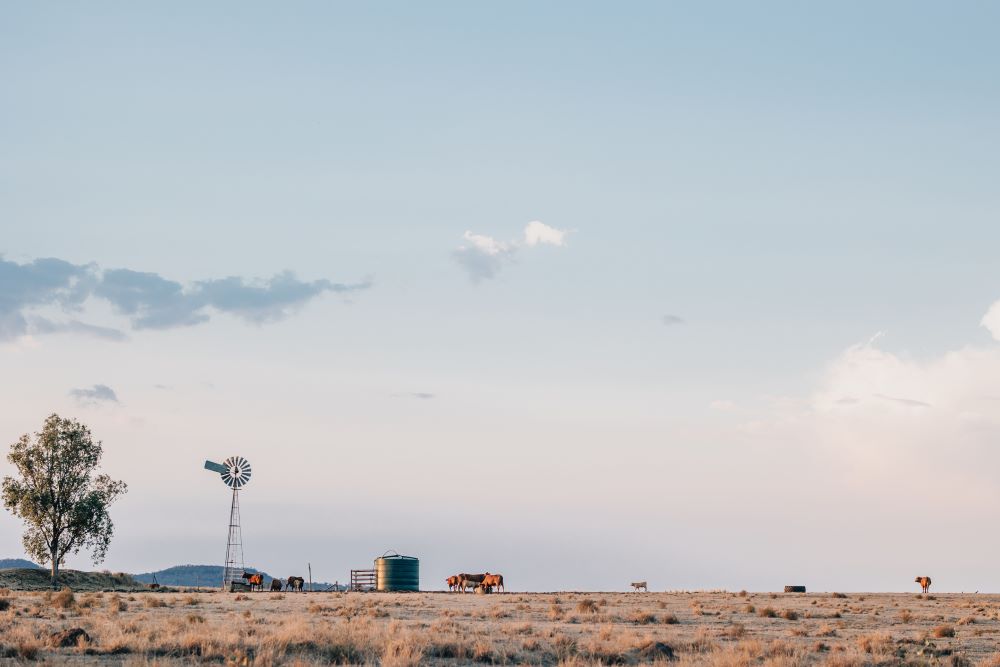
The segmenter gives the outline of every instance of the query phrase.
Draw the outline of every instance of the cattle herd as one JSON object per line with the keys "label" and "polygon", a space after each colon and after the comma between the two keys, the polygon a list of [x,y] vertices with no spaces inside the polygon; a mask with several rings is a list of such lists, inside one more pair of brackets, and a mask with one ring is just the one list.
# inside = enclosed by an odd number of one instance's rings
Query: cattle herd
{"label": "cattle herd", "polygon": [[450,591],[460,591],[464,593],[470,588],[478,592],[487,593],[491,593],[495,590],[504,591],[504,582],[503,575],[486,572],[482,574],[468,574],[464,573],[447,577],[446,582]]}
{"label": "cattle herd", "polygon": [[[263,574],[257,573],[252,574],[244,571],[242,577],[248,584],[251,591],[256,590],[263,590]],[[297,576],[289,576],[284,586],[287,591],[303,591],[304,578]],[[279,578],[273,578],[270,585],[270,590],[277,593],[283,589],[283,583]]]}

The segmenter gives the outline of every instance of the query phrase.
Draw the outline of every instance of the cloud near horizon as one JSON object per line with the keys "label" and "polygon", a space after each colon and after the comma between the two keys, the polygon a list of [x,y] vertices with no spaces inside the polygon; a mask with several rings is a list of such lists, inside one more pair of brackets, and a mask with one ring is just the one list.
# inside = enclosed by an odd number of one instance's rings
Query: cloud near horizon
{"label": "cloud near horizon", "polygon": [[371,288],[371,279],[352,284],[336,283],[327,280],[299,281],[290,270],[280,273],[267,280],[249,280],[237,276],[197,281],[187,286],[154,273],[122,269],[100,270],[95,264],[77,265],[55,258],[37,259],[24,265],[0,258],[0,340],[8,340],[27,335],[61,333],[72,333],[119,341],[128,338],[122,331],[73,319],[58,321],[29,313],[32,309],[55,306],[70,312],[80,312],[89,298],[107,301],[116,313],[128,316],[132,329],[165,329],[197,325],[209,321],[213,313],[227,313],[253,324],[263,324],[282,320],[310,300],[326,292],[346,294]]}
{"label": "cloud near horizon", "polygon": [[69,395],[77,400],[78,403],[83,406],[101,403],[118,403],[119,399],[114,391],[106,385],[100,384],[96,384],[89,388],[78,388],[70,390]]}
{"label": "cloud near horizon", "polygon": [[522,239],[508,242],[501,241],[489,236],[477,234],[467,231],[463,234],[466,244],[461,246],[453,252],[453,257],[466,272],[474,283],[494,278],[507,263],[511,262],[518,250],[524,247],[535,247],[541,245],[564,246],[569,232],[551,227],[539,221],[531,221],[523,228]]}
{"label": "cloud near horizon", "polygon": [[[941,515],[975,506],[993,506],[1000,498],[992,470],[1000,464],[1000,453],[994,445],[1000,438],[1000,419],[994,405],[1000,394],[1000,345],[964,346],[925,360],[916,360],[878,348],[878,336],[848,348],[830,362],[815,390],[803,397],[789,399],[739,426],[744,436],[787,445],[787,451],[797,450],[817,469],[831,469],[840,486],[856,496],[882,502],[887,488],[912,505],[912,510]],[[997,314],[996,303],[983,320],[988,329],[991,314]],[[925,494],[931,486],[941,493]]]}

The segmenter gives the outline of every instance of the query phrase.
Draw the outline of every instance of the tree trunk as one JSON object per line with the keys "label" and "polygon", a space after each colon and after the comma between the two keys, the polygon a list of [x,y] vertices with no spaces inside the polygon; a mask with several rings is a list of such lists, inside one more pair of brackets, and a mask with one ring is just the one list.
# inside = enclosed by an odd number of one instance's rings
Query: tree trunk
{"label": "tree trunk", "polygon": [[59,563],[55,553],[53,552],[51,559],[51,581],[53,589],[58,589],[58,583]]}

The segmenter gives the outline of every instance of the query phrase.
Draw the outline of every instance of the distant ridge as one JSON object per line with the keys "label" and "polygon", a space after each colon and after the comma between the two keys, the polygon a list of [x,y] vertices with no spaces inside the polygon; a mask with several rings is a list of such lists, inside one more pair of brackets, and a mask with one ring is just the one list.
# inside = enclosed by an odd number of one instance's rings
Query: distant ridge
{"label": "distant ridge", "polygon": [[39,565],[27,560],[18,558],[14,558],[12,559],[0,559],[0,569],[42,569]]}
{"label": "distant ridge", "polygon": [[[220,587],[223,576],[223,567],[216,565],[200,565],[189,564],[170,567],[159,571],[132,575],[137,581],[147,584],[156,582],[162,586],[205,587]],[[334,585],[326,582],[313,582],[314,590],[324,590]],[[273,577],[265,572],[261,572],[264,577],[265,589],[269,587]],[[246,571],[252,573],[259,571],[248,567]]]}

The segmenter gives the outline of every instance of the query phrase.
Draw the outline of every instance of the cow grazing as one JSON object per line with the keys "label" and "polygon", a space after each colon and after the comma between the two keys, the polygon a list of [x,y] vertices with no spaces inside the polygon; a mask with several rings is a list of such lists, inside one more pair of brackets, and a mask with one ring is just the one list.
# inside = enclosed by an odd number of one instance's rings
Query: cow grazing
{"label": "cow grazing", "polygon": [[922,593],[929,593],[929,588],[932,582],[930,577],[924,576],[917,576],[914,581],[920,584],[922,588]]}
{"label": "cow grazing", "polygon": [[459,581],[459,589],[464,593],[470,588],[474,588],[482,584],[484,577],[485,579],[486,574],[467,574],[463,573],[458,575]]}
{"label": "cow grazing", "polygon": [[276,578],[271,580],[270,589],[273,592],[280,592],[282,589],[282,583],[280,579]]}
{"label": "cow grazing", "polygon": [[646,581],[642,581],[640,582],[632,582],[631,586],[634,592],[639,592],[640,590],[648,592],[648,587]]}
{"label": "cow grazing", "polygon": [[256,590],[263,590],[263,575],[260,573],[251,574],[245,571],[243,571],[242,578],[246,580],[249,585],[251,591]]}
{"label": "cow grazing", "polygon": [[446,580],[448,587],[449,591],[456,591],[458,587],[459,583],[459,575],[449,576]]}
{"label": "cow grazing", "polygon": [[290,576],[287,580],[287,584],[286,586],[287,590],[296,591],[302,592],[304,583],[304,577],[294,576]]}
{"label": "cow grazing", "polygon": [[496,588],[501,591],[504,590],[504,582],[502,574],[494,574],[486,573],[482,582],[482,585],[488,589]]}

